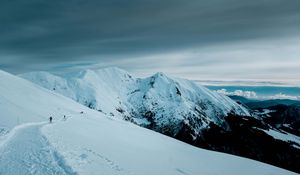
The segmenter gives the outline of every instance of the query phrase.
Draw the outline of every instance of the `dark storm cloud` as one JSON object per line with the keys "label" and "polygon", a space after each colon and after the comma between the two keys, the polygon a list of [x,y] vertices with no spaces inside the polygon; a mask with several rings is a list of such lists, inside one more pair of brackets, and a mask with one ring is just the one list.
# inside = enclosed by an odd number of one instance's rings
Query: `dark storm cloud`
{"label": "dark storm cloud", "polygon": [[11,71],[26,64],[29,69],[35,65],[75,61],[101,61],[111,59],[123,59],[128,55],[156,53],[188,48],[193,46],[210,45],[215,43],[262,38],[284,37],[295,34],[300,28],[300,0],[294,0],[189,0],[132,0],[128,1],[120,0],[4,0],[0,1],[0,67]]}

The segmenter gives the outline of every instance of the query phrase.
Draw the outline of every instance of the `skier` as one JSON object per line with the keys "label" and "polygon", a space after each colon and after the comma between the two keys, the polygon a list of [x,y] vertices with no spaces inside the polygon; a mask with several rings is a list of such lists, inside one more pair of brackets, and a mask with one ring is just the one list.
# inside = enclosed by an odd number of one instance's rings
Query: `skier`
{"label": "skier", "polygon": [[52,117],[51,115],[49,119],[50,123],[52,123]]}
{"label": "skier", "polygon": [[65,114],[63,119],[66,120],[66,117]]}

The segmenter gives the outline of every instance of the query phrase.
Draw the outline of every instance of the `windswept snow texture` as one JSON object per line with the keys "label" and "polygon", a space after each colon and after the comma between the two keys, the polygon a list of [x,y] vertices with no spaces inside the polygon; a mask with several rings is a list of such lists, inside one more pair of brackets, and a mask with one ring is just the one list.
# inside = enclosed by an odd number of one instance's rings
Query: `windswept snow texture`
{"label": "windswept snow texture", "polygon": [[[1,125],[10,129],[8,133],[0,137],[0,174],[8,175],[29,174],[41,174],[46,175],[50,174],[115,175],[150,175],[157,174],[172,175],[181,174],[197,175],[201,174],[230,175],[240,174],[249,175],[257,174],[272,175],[293,175],[294,173],[269,165],[247,159],[200,149],[160,134],[121,120],[111,118],[99,112],[92,110],[64,97],[42,88],[38,87],[31,83],[4,72],[0,71],[0,81]],[[53,113],[54,121],[51,125],[45,116]],[[21,113],[22,120],[15,122],[11,118]],[[41,123],[22,124],[20,123],[45,121]],[[68,115],[65,121],[61,115]],[[11,127],[21,124],[13,129]]]}
{"label": "windswept snow texture", "polygon": [[197,136],[201,129],[205,127],[211,122],[221,125],[224,117],[231,112],[240,115],[250,115],[247,110],[226,96],[213,92],[191,81],[177,78],[171,78],[162,73],[157,73],[150,77],[142,79],[140,78],[135,78],[124,70],[114,68],[108,68],[96,70],[90,70],[58,76],[45,72],[34,72],[21,75],[21,77],[25,78],[37,84],[71,98],[80,103],[93,109],[99,110],[106,114],[124,119],[145,127],[171,135],[176,135],[184,125],[188,125],[194,133],[192,135]]}
{"label": "windswept snow texture", "polygon": [[51,146],[45,137],[41,134],[39,128],[44,124],[24,124],[19,127],[15,128],[12,135],[8,139],[3,141],[2,145],[0,148],[0,175],[16,175],[27,174],[42,175],[46,174],[57,175],[76,175],[77,173],[73,171],[71,167],[66,164],[63,157]]}

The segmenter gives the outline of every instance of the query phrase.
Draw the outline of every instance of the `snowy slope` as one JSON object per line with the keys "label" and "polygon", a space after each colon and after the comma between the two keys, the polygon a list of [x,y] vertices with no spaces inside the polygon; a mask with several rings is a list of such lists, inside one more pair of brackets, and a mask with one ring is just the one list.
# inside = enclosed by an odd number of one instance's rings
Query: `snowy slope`
{"label": "snowy slope", "polygon": [[[182,174],[196,175],[203,174],[229,175],[240,174],[289,175],[294,173],[272,166],[247,159],[197,148],[152,131],[137,126],[128,122],[108,117],[101,113],[78,104],[73,101],[14,76],[0,71],[0,84],[1,124],[10,128],[10,132],[4,136],[0,136],[0,175],[37,174],[82,174],[86,175],[99,174],[107,175],[112,174],[150,175],[157,174],[171,175]],[[46,116],[51,114],[55,117],[54,124],[47,123]],[[16,114],[22,114],[22,119],[18,122],[10,121]],[[68,116],[66,120],[61,119],[64,113]],[[16,124],[22,124],[12,129]]]}
{"label": "snowy slope", "polygon": [[84,105],[97,110],[102,111],[106,114],[115,115],[120,116],[116,109],[120,108],[122,99],[119,99],[122,97],[129,91],[130,87],[133,87],[134,79],[130,75],[123,71],[117,68],[113,68],[109,69],[104,69],[96,71],[89,70],[85,70],[80,72],[69,73],[61,76],[54,75],[46,72],[34,72],[21,75],[21,77],[25,78],[43,87],[56,92],[73,99],[78,102]]}
{"label": "snowy slope", "polygon": [[82,111],[84,107],[70,99],[58,94],[52,92],[30,82],[12,75],[0,70],[0,109],[1,113],[0,122],[0,128],[5,128],[10,129],[15,126],[22,123],[26,122],[43,121],[47,119],[51,116],[55,117],[59,116],[68,115]]}
{"label": "snowy slope", "polygon": [[59,76],[44,72],[34,72],[21,75],[21,77],[25,78],[37,84],[71,98],[88,107],[101,111],[106,114],[124,119],[148,128],[173,136],[177,134],[184,126],[188,126],[192,132],[193,137],[197,136],[201,129],[205,127],[211,122],[221,125],[223,123],[223,119],[228,113],[232,112],[239,115],[250,115],[246,109],[227,97],[223,95],[213,92],[191,81],[177,78],[171,78],[162,73],[157,73],[150,77],[142,79],[134,77],[125,71],[117,68],[108,68],[96,70],[86,70],[79,72],[71,73]]}

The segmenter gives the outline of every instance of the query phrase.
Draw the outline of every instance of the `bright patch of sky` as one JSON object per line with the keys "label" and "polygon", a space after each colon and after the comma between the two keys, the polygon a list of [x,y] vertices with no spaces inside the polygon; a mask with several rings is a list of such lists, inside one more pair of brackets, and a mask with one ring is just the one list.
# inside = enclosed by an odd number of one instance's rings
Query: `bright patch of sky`
{"label": "bright patch of sky", "polygon": [[211,86],[206,86],[210,89],[222,94],[229,95],[233,95],[240,96],[253,99],[283,99],[300,100],[300,87],[295,87],[275,86],[219,86],[217,85],[213,86],[209,85]]}

